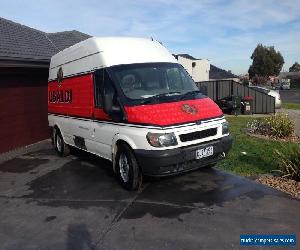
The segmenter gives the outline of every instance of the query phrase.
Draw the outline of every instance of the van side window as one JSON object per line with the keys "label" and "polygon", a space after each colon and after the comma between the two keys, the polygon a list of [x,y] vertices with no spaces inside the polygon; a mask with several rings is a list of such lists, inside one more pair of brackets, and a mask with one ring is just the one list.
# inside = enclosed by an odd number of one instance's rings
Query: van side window
{"label": "van side window", "polygon": [[94,93],[95,107],[100,108],[102,108],[102,91],[104,87],[104,70],[102,69],[98,70],[97,70],[94,75]]}
{"label": "van side window", "polygon": [[104,69],[100,69],[95,72],[94,79],[94,83],[95,107],[99,108],[103,108],[103,103],[104,97],[103,99],[104,92],[109,90],[113,92],[115,92],[115,90],[113,86],[113,84],[106,70]]}

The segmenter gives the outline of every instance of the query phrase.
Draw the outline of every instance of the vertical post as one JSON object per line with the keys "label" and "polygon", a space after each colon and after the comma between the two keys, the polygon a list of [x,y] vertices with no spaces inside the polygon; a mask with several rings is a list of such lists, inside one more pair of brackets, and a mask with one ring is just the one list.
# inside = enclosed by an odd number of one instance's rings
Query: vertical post
{"label": "vertical post", "polygon": [[218,86],[219,82],[218,79],[217,81],[216,79],[216,100],[219,100],[219,84]]}
{"label": "vertical post", "polygon": [[270,96],[265,95],[263,101],[265,101],[266,105],[265,106],[266,111],[265,109],[265,113],[268,113],[268,97]]}
{"label": "vertical post", "polygon": [[257,113],[257,96],[256,92],[258,91],[254,90],[255,96],[255,113]]}

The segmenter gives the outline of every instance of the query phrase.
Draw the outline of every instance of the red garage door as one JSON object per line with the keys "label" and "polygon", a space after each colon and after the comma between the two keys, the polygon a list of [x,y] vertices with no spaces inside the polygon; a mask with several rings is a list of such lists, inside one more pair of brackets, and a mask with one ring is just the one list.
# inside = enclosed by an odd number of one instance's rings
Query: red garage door
{"label": "red garage door", "polygon": [[1,68],[0,75],[0,153],[4,152],[48,138],[47,104],[47,81],[48,73],[46,69],[20,69],[8,69],[5,71]]}

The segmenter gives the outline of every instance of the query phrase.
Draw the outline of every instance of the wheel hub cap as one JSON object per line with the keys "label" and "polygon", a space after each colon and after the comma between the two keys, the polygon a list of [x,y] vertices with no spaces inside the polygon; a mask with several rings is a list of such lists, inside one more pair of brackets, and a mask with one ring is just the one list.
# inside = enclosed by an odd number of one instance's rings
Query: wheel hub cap
{"label": "wheel hub cap", "polygon": [[128,182],[129,176],[129,165],[127,157],[124,153],[121,153],[119,160],[119,166],[121,178],[122,178],[124,182]]}
{"label": "wheel hub cap", "polygon": [[58,151],[61,152],[62,148],[61,150],[62,141],[61,143],[61,138],[58,136],[57,135],[56,143]]}

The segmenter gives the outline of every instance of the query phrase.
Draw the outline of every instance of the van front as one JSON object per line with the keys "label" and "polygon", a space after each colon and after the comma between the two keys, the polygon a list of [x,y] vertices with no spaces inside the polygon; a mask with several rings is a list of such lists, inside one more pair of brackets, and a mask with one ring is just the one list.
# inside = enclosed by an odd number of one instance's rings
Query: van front
{"label": "van front", "polygon": [[[119,124],[118,133],[115,140],[124,140],[132,149],[143,174],[154,176],[164,176],[186,171],[205,166],[211,166],[226,156],[232,145],[228,124],[219,108],[212,100],[201,93],[190,76],[180,64],[176,63],[160,62],[162,63],[143,63],[118,65],[99,70],[95,73],[100,80],[98,89],[96,85],[96,99],[102,99],[104,110],[115,124]],[[97,94],[97,89],[103,90]]]}

